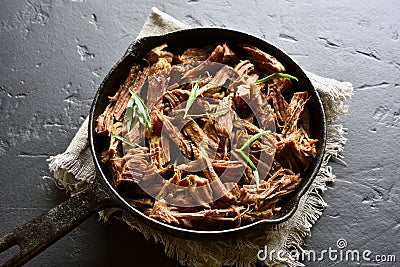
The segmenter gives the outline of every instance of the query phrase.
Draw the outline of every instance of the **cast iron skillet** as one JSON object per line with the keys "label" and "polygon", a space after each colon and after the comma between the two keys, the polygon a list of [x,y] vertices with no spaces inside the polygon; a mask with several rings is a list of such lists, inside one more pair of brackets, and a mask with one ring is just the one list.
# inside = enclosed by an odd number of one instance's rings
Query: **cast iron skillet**
{"label": "cast iron skillet", "polygon": [[[191,239],[204,239],[213,240],[240,237],[257,233],[259,228],[267,224],[276,224],[285,221],[295,212],[300,198],[305,192],[312,182],[319,169],[324,153],[326,138],[326,128],[324,112],[320,98],[309,80],[299,66],[290,59],[285,53],[263,40],[241,32],[226,29],[208,28],[198,28],[173,32],[164,35],[148,37],[137,40],[130,45],[125,55],[111,70],[105,78],[96,94],[91,108],[88,133],[92,155],[97,171],[97,178],[92,186],[84,192],[67,200],[54,208],[0,238],[0,253],[16,245],[20,246],[20,251],[4,263],[5,266],[17,266],[23,264],[60,238],[91,215],[96,212],[109,207],[120,207],[154,229],[175,236]],[[143,59],[149,50],[164,43],[168,43],[168,50],[175,53],[181,53],[187,48],[218,43],[227,43],[229,47],[235,51],[241,51],[237,48],[237,44],[247,44],[255,46],[277,58],[286,68],[288,73],[295,76],[299,79],[296,88],[302,91],[307,90],[310,97],[309,104],[311,136],[320,140],[317,150],[317,156],[308,171],[302,174],[303,180],[299,187],[279,213],[272,218],[259,221],[235,229],[200,231],[180,228],[151,219],[127,203],[112,186],[104,168],[99,161],[99,155],[103,147],[95,133],[96,120],[108,104],[108,97],[114,94],[124,80],[133,64],[144,64]]]}

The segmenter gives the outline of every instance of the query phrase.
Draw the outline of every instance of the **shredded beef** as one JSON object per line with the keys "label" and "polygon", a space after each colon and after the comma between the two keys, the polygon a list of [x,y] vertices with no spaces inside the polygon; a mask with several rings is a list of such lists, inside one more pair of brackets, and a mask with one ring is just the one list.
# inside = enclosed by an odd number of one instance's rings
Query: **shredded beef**
{"label": "shredded beef", "polygon": [[[278,213],[302,182],[304,173],[312,166],[317,153],[318,140],[311,137],[310,116],[307,106],[309,98],[307,91],[298,91],[297,84],[286,78],[276,78],[264,83],[254,83],[260,78],[276,72],[284,72],[285,68],[277,59],[256,47],[245,45],[232,49],[226,44],[217,44],[213,46],[190,48],[179,54],[170,53],[167,43],[150,50],[145,56],[146,66],[133,66],[125,80],[114,95],[109,97],[109,104],[97,119],[96,132],[106,145],[100,159],[110,172],[113,185],[128,202],[151,218],[180,227],[203,230],[232,228],[271,217]],[[130,91],[141,97],[149,110],[150,128],[146,128],[139,115],[137,106],[133,107],[134,117],[126,118],[127,103],[132,97]],[[243,145],[260,133],[264,133],[242,150]],[[193,90],[198,90],[196,98],[191,99]],[[128,130],[125,125],[129,121],[131,126]],[[192,100],[189,110],[188,100]],[[243,54],[249,57],[240,58]]]}

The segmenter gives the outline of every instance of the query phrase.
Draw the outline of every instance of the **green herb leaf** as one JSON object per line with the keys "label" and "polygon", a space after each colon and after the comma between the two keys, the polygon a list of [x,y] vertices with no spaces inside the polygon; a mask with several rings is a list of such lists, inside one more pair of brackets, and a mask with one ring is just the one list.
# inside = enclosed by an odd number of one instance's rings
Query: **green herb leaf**
{"label": "green herb leaf", "polygon": [[[134,109],[135,114],[137,111],[137,115],[140,123],[150,130],[151,127],[151,122],[149,114],[148,107],[147,107],[141,97],[129,90],[132,96],[130,97],[132,98],[135,104]],[[132,116],[134,115],[132,111]]]}
{"label": "green herb leaf", "polygon": [[250,158],[242,151],[251,145],[251,144],[262,136],[271,134],[272,133],[270,130],[266,130],[258,133],[254,135],[248,140],[245,143],[240,149],[235,149],[235,151],[239,153],[248,163],[251,168],[252,168],[254,177],[256,181],[256,186],[258,190],[259,187],[259,174],[257,168]]}
{"label": "green herb leaf", "polygon": [[133,96],[131,96],[128,102],[126,109],[127,127],[127,131],[129,132],[131,128],[132,121],[134,116],[134,108],[133,108],[135,101]]}
{"label": "green herb leaf", "polygon": [[248,140],[247,140],[239,150],[241,150],[241,151],[250,146],[251,144],[262,136],[271,134],[272,132],[269,130],[265,130],[267,131],[263,131],[258,133],[254,135]]}
{"label": "green herb leaf", "polygon": [[135,146],[135,145],[125,138],[119,135],[112,133],[112,137],[114,137],[123,142],[131,146]]}
{"label": "green herb leaf", "polygon": [[258,80],[255,82],[253,83],[256,84],[263,83],[269,80],[280,77],[283,78],[287,78],[292,79],[297,81],[299,80],[295,77],[291,75],[283,73],[274,73],[272,74],[267,76],[263,78]]}
{"label": "green herb leaf", "polygon": [[253,170],[257,170],[257,168],[250,158],[241,150],[237,149],[234,150],[239,153],[248,163],[249,165],[252,169]]}
{"label": "green herb leaf", "polygon": [[257,190],[259,187],[259,174],[257,168],[250,158],[241,150],[239,149],[235,149],[235,151],[239,153],[248,163],[249,165],[252,169],[253,173],[256,183]]}
{"label": "green herb leaf", "polygon": [[188,112],[190,108],[193,104],[195,100],[198,96],[200,94],[199,89],[199,85],[201,78],[201,76],[199,76],[198,80],[192,85],[192,89],[190,93],[189,97],[186,104],[185,113],[183,118],[186,119],[188,115]]}

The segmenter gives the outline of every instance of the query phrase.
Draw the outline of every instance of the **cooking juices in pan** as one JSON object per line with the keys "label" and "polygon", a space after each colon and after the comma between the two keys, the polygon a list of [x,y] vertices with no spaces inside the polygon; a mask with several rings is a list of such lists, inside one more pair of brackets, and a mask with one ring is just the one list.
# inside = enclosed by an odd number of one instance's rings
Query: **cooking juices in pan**
{"label": "cooking juices in pan", "polygon": [[112,184],[127,202],[151,218],[180,227],[198,230],[213,230],[234,228],[259,220],[271,218],[279,211],[289,196],[301,183],[303,174],[312,164],[317,153],[318,140],[311,138],[307,88],[297,88],[297,78],[287,73],[285,67],[276,58],[253,46],[244,44],[235,47],[236,52],[226,44],[217,44],[210,46],[190,48],[180,54],[168,51],[168,43],[154,48],[146,53],[145,66],[133,65],[125,81],[114,96],[109,96],[109,104],[97,120],[96,133],[106,144],[101,156],[101,161],[108,169],[112,178]]}

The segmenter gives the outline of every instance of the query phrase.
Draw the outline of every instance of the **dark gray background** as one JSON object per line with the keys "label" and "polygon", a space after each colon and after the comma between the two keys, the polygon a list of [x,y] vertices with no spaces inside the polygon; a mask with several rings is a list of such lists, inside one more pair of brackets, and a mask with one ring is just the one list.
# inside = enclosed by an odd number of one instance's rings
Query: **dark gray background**
{"label": "dark gray background", "polygon": [[[337,180],[324,194],[328,207],[312,231],[312,236],[306,238],[306,249],[322,250],[335,247],[339,237],[347,240],[349,249],[370,250],[375,254],[395,254],[400,263],[400,184],[399,180],[400,114],[400,14],[398,1],[262,1],[224,0],[154,1],[28,0],[8,1],[0,0],[0,236],[66,199],[65,192],[57,188],[51,179],[46,160],[50,156],[64,151],[88,112],[97,87],[113,64],[120,58],[129,44],[136,37],[153,5],[192,26],[221,26],[245,31],[268,40],[286,52],[305,69],[319,75],[352,82],[355,88],[348,115],[339,120],[348,130],[348,141],[344,154],[347,167],[333,165]],[[140,265],[145,262],[150,266],[176,266],[177,262],[164,256],[163,247],[155,244],[153,240],[146,241],[140,233],[130,230],[121,220],[113,219],[106,225],[93,216],[27,264],[29,266],[83,266]],[[346,266],[350,264],[329,262],[323,266]],[[306,263],[310,266],[319,266],[319,263]],[[397,266],[394,262],[384,266]]]}

